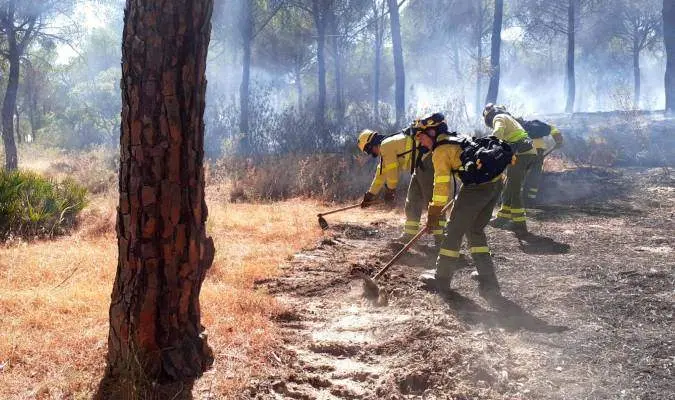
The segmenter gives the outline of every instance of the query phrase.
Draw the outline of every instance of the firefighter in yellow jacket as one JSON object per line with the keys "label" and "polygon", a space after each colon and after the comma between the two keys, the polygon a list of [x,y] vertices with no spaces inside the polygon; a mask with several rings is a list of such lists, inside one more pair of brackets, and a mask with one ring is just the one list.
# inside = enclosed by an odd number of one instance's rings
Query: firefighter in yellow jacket
{"label": "firefighter in yellow jacket", "polygon": [[[391,205],[395,202],[395,193],[402,173],[411,172],[412,176],[407,194],[405,208],[406,219],[401,236],[395,239],[394,243],[401,244],[406,243],[421,230],[421,216],[431,198],[434,172],[432,160],[429,152],[419,146],[411,134],[401,133],[388,137],[366,129],[359,135],[358,146],[364,152],[374,157],[380,157],[380,162],[377,167],[370,189],[365,193],[362,203],[362,207],[368,207],[375,199],[381,190],[385,189],[384,200]],[[445,218],[440,218],[431,232],[434,236],[437,246],[442,241]],[[438,114],[440,119],[438,123],[439,127],[447,129],[442,115]]]}
{"label": "firefighter in yellow jacket", "polygon": [[[535,149],[537,153],[537,159],[527,174],[524,187],[527,199],[527,205],[535,205],[539,192],[539,186],[542,174],[544,161],[547,153],[563,146],[563,137],[561,132],[553,125],[536,120],[531,121],[521,118],[516,119],[526,131],[532,140]],[[555,144],[549,151],[549,144],[546,139],[547,135],[551,137]]]}
{"label": "firefighter in yellow jacket", "polygon": [[431,127],[422,123],[421,131],[416,135],[423,146],[433,150],[434,180],[433,199],[428,209],[428,226],[435,226],[437,219],[441,217],[443,207],[455,198],[455,191],[458,192],[447,223],[444,241],[441,246],[435,268],[424,272],[419,278],[422,282],[442,292],[449,291],[453,274],[463,265],[460,261],[460,249],[463,236],[467,237],[471,254],[478,274],[479,294],[489,300],[499,300],[501,295],[484,228],[488,225],[502,188],[502,173],[486,183],[476,184],[456,185],[460,178],[454,175],[463,168],[460,157],[462,150],[461,145],[445,140],[449,136],[444,133],[438,133]]}
{"label": "firefighter in yellow jacket", "polygon": [[490,103],[485,106],[483,113],[485,124],[493,130],[493,135],[509,144],[516,155],[516,163],[507,169],[506,182],[502,197],[502,204],[495,219],[490,223],[496,227],[512,229],[517,234],[527,234],[527,228],[523,190],[525,178],[529,170],[532,169],[537,160],[537,154],[527,133],[514,117],[509,114],[503,106],[496,106]]}

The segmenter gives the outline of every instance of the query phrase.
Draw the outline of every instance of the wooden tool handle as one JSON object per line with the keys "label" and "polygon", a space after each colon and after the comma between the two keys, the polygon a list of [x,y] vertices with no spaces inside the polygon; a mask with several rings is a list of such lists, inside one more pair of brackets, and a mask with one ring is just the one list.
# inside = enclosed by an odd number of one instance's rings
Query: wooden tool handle
{"label": "wooden tool handle", "polygon": [[[382,275],[405,253],[427,232],[426,228],[419,231],[399,252],[371,279],[376,280]],[[450,208],[454,204],[454,200],[444,206],[441,212],[441,215],[445,214]]]}
{"label": "wooden tool handle", "polygon": [[385,265],[372,279],[375,280],[379,278],[383,274],[404,254],[426,233],[426,229],[422,229]]}
{"label": "wooden tool handle", "polygon": [[356,208],[361,206],[361,202],[357,204],[353,205],[334,210],[327,212],[318,214],[318,217],[326,216],[332,214],[340,212],[345,211]]}

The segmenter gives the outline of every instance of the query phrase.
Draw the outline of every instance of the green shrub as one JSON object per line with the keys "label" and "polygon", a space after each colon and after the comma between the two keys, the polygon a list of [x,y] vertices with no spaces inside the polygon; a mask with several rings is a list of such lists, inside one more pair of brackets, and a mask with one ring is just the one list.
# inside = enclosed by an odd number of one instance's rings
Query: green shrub
{"label": "green shrub", "polygon": [[2,170],[0,174],[0,239],[4,240],[11,236],[20,236],[25,238],[42,237],[49,237],[65,233],[75,224],[77,215],[86,205],[86,189],[69,179],[59,182],[42,177],[38,174],[32,172],[20,171],[9,172]]}

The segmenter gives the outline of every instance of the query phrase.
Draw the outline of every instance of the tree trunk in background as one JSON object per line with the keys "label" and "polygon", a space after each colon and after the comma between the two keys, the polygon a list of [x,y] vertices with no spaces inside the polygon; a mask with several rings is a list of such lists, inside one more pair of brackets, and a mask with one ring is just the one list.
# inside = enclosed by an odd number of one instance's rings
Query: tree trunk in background
{"label": "tree trunk in background", "polygon": [[501,36],[503,16],[503,0],[495,0],[495,10],[491,42],[491,73],[488,91],[486,99],[486,103],[496,103],[498,98],[500,75],[500,60],[501,40]]}
{"label": "tree trunk in background", "polygon": [[633,59],[634,81],[634,107],[638,109],[640,108],[641,86],[641,80],[640,57],[640,52],[639,47],[634,47],[633,52]]}
{"label": "tree trunk in background", "polygon": [[31,140],[35,141],[37,137],[37,132],[41,127],[41,118],[39,114],[39,111],[37,103],[37,96],[34,91],[31,94],[30,103],[29,101],[30,106],[28,110],[29,114],[29,119],[31,127]]}
{"label": "tree trunk in background", "polygon": [[568,113],[573,113],[576,93],[575,80],[575,30],[576,0],[568,0],[568,28],[567,32],[568,38],[566,71],[566,78],[567,98],[565,111]]}
{"label": "tree trunk in background", "polygon": [[33,142],[36,136],[37,124],[37,120],[36,116],[37,112],[37,93],[36,87],[37,85],[35,81],[38,74],[37,74],[32,66],[30,66],[25,70],[24,87],[24,106],[26,110],[30,128],[31,139]]}
{"label": "tree trunk in background", "polygon": [[15,119],[14,125],[15,127],[17,143],[21,144],[25,142],[25,138],[22,131],[21,132],[20,121],[20,115],[19,108],[18,105],[15,109],[14,117]]}
{"label": "tree trunk in background", "polygon": [[667,63],[666,65],[665,82],[666,112],[670,113],[675,112],[675,0],[663,0],[663,21],[664,41],[666,52]]}
{"label": "tree trunk in background", "polygon": [[323,8],[319,3],[320,0],[313,0],[313,11],[317,33],[317,59],[318,81],[318,100],[316,112],[316,121],[317,129],[319,133],[318,137],[322,139],[318,147],[328,147],[330,140],[325,122],[326,94],[326,77],[325,54],[326,29]]}
{"label": "tree trunk in background", "polygon": [[241,35],[243,55],[243,62],[242,79],[240,89],[240,116],[239,127],[240,133],[238,150],[239,154],[248,155],[252,153],[252,137],[249,124],[250,114],[250,80],[251,58],[253,35],[253,11],[251,1],[242,1]]}
{"label": "tree trunk in background", "polygon": [[335,108],[337,124],[341,127],[344,121],[345,108],[344,101],[344,93],[342,69],[342,61],[340,49],[339,26],[338,27],[339,22],[334,13],[331,17],[332,21],[331,31],[332,37],[333,55],[335,78]]}
{"label": "tree trunk in background", "polygon": [[2,108],[2,117],[3,139],[5,154],[5,169],[11,171],[18,169],[18,158],[16,144],[14,138],[14,112],[16,108],[16,102],[18,90],[20,67],[20,53],[13,33],[8,34],[9,54],[9,73],[6,91]]}
{"label": "tree trunk in background", "polygon": [[304,97],[303,91],[302,76],[301,68],[300,67],[296,67],[295,76],[296,76],[296,80],[297,102],[298,112],[302,114]]}
{"label": "tree trunk in background", "polygon": [[373,0],[374,24],[375,33],[374,46],[374,54],[373,87],[373,96],[374,118],[376,124],[380,123],[380,111],[379,107],[380,97],[381,61],[382,50],[383,30],[382,28],[383,22],[379,21],[380,15],[378,8],[377,0]]}
{"label": "tree trunk in background", "polygon": [[204,148],[205,68],[210,37],[213,0],[127,0],[122,53],[122,101],[119,186],[119,203],[117,215],[118,263],[109,312],[110,323],[106,371],[96,397],[100,399],[139,398],[190,399],[193,382],[212,365],[213,359],[201,321],[199,296],[204,278],[214,256],[213,240],[206,235],[207,210],[204,197]]}
{"label": "tree trunk in background", "polygon": [[397,0],[388,0],[388,7],[390,15],[391,28],[393,51],[395,74],[395,96],[396,118],[397,126],[405,122],[405,76],[402,43],[400,27],[399,9]]}
{"label": "tree trunk in background", "polygon": [[452,41],[451,47],[453,60],[453,66],[454,72],[456,76],[457,82],[457,86],[462,85],[462,98],[464,95],[463,75],[462,72],[461,63],[459,49],[459,45],[457,40]]}
{"label": "tree trunk in background", "polygon": [[477,11],[478,19],[476,27],[476,41],[475,45],[477,50],[476,83],[475,104],[475,111],[477,116],[481,116],[481,111],[483,107],[481,95],[482,91],[482,66],[483,52],[482,45],[483,27],[484,9],[482,4],[483,0],[478,0],[476,3],[478,9]]}

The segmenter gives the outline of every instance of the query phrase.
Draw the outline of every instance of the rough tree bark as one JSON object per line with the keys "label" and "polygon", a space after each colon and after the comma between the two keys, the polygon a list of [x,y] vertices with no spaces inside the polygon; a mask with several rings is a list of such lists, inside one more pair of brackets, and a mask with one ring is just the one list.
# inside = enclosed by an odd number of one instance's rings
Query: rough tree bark
{"label": "rough tree bark", "polygon": [[575,74],[575,28],[576,4],[577,0],[568,0],[568,14],[567,45],[566,80],[567,95],[565,112],[570,113],[574,112],[575,97],[576,95]]}
{"label": "rough tree bark", "polygon": [[122,53],[122,115],[120,147],[119,204],[117,215],[118,265],[111,298],[107,364],[105,374],[96,397],[100,399],[141,398],[190,398],[191,385],[214,361],[200,320],[199,295],[206,272],[213,260],[214,248],[212,239],[206,236],[205,226],[207,211],[204,195],[203,141],[204,137],[205,75],[206,61],[211,29],[212,0],[127,0]]}
{"label": "rough tree bark", "polygon": [[496,103],[498,98],[500,75],[500,60],[501,40],[501,36],[503,17],[503,0],[495,0],[495,9],[491,42],[491,64],[490,79],[487,96],[486,97],[486,103]]}
{"label": "rough tree bark", "polygon": [[675,112],[675,0],[663,0],[663,25],[664,41],[665,45],[667,62],[666,66],[665,81],[666,112],[670,113]]}
{"label": "rough tree bark", "polygon": [[250,79],[251,59],[253,35],[253,7],[250,1],[242,1],[241,35],[243,55],[242,68],[242,79],[240,89],[240,121],[239,125],[240,135],[240,139],[238,151],[240,154],[249,155],[252,151],[252,137],[250,131],[249,121],[250,117]]}
{"label": "rough tree bark", "polygon": [[403,54],[401,33],[398,0],[388,0],[388,6],[390,17],[393,52],[395,75],[395,98],[396,118],[397,126],[405,122],[405,75]]}

